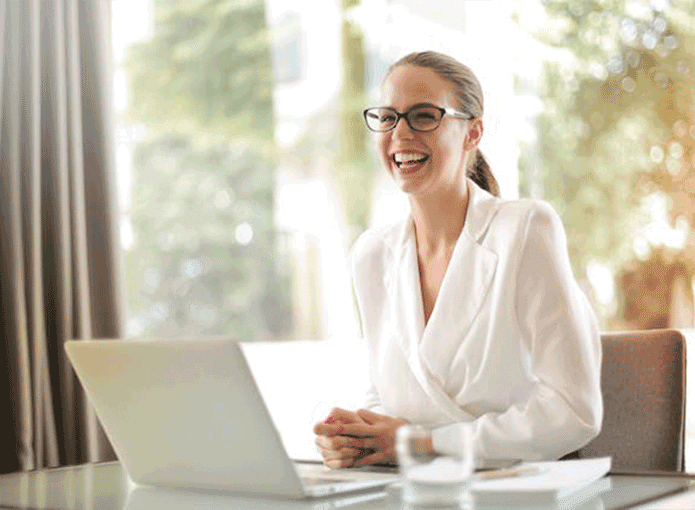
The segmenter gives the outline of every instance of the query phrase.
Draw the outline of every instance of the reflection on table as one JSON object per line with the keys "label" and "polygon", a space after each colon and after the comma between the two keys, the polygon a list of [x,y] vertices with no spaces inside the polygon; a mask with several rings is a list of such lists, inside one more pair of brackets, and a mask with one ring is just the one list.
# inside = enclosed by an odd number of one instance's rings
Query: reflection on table
{"label": "reflection on table", "polygon": [[[196,491],[134,486],[119,463],[111,462],[4,475],[0,475],[0,507],[17,509],[86,510],[179,510],[202,509],[269,510],[283,509],[296,510],[328,510],[342,508],[361,510],[383,509],[392,510],[407,508],[401,503],[398,488],[394,486],[385,491],[366,491],[343,496],[323,498],[311,501],[290,501],[267,498],[233,496],[222,492]],[[695,509],[695,485],[692,477],[673,474],[673,476],[610,476],[611,489],[587,501],[573,501],[569,507],[565,504],[541,510],[568,508],[575,510],[608,510],[650,503],[648,508],[668,508],[668,500],[658,501],[665,496],[678,494],[680,509],[689,496]]]}

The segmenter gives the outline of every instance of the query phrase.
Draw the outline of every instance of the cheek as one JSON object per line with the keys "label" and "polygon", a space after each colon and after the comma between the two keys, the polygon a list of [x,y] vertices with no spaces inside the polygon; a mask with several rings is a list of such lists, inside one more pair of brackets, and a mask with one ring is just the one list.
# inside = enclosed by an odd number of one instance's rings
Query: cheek
{"label": "cheek", "polygon": [[388,166],[390,162],[389,160],[388,151],[389,144],[388,135],[379,135],[376,141],[377,145],[378,152],[382,161],[384,165]]}
{"label": "cheek", "polygon": [[464,148],[463,150],[464,141],[461,137],[451,134],[439,140],[438,151],[444,159],[458,161],[463,156]]}

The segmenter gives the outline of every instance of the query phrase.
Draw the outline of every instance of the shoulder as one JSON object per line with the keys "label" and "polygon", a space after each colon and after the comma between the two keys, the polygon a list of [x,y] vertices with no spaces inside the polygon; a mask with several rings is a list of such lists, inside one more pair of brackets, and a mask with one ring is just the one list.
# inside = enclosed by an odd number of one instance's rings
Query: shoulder
{"label": "shoulder", "polygon": [[[504,257],[514,258],[514,254],[520,255],[532,245],[541,243],[546,246],[560,247],[567,245],[563,226],[559,216],[553,207],[545,201],[534,199],[518,199],[516,200],[499,200],[496,205],[495,210],[482,236],[478,238],[481,245]],[[531,249],[541,249],[540,245]]]}
{"label": "shoulder", "polygon": [[518,240],[519,234],[527,233],[530,226],[546,224],[553,226],[561,226],[559,217],[551,205],[543,200],[525,198],[510,200],[497,197],[478,187],[474,182],[469,181],[470,199],[464,232],[472,239],[484,244],[508,241],[512,239]]}
{"label": "shoulder", "polygon": [[386,256],[390,255],[399,238],[407,220],[404,219],[387,225],[366,230],[357,239],[354,243],[350,251],[350,260],[353,267],[358,267],[370,262],[381,260]]}
{"label": "shoulder", "polygon": [[564,227],[559,215],[550,203],[545,201],[532,199],[523,199],[507,202],[501,207],[497,225],[491,228],[491,231],[503,232],[507,230],[507,234],[498,234],[494,243],[500,251],[506,250],[510,259],[518,262],[521,267],[526,267],[536,275],[557,272],[557,268],[561,266],[569,271],[569,266],[567,239]]}
{"label": "shoulder", "polygon": [[545,201],[534,199],[519,199],[515,200],[500,200],[499,206],[491,224],[491,232],[510,229],[518,232],[525,237],[535,230],[544,230],[549,229],[553,230],[562,229],[562,223],[558,214],[555,210],[552,205]]}
{"label": "shoulder", "polygon": [[552,205],[545,201],[537,199],[524,198],[512,200],[500,200],[499,207],[499,213],[503,215],[513,216],[525,219],[527,219],[533,216],[540,218],[550,218],[557,215]]}

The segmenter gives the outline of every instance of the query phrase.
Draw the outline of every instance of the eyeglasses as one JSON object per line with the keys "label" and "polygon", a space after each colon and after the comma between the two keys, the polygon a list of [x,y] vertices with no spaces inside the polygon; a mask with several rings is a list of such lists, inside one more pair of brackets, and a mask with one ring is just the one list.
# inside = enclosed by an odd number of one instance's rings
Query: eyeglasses
{"label": "eyeglasses", "polygon": [[363,111],[363,115],[367,126],[371,131],[382,133],[395,129],[398,122],[401,118],[405,118],[408,125],[413,131],[425,132],[434,130],[439,126],[443,117],[448,115],[469,120],[473,118],[472,115],[463,113],[450,108],[443,108],[428,104],[420,104],[412,107],[403,114],[390,107],[376,107],[368,108]]}

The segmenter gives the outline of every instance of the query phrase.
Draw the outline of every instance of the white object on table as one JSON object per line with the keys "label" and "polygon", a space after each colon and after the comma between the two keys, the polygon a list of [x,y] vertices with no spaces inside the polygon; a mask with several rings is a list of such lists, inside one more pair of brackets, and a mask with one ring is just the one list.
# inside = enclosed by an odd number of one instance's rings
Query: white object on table
{"label": "white object on table", "polygon": [[524,462],[517,470],[530,470],[527,475],[491,479],[477,478],[471,490],[472,495],[477,504],[481,505],[530,504],[553,504],[605,476],[610,471],[611,463],[611,457],[604,458],[575,460],[540,462]]}

